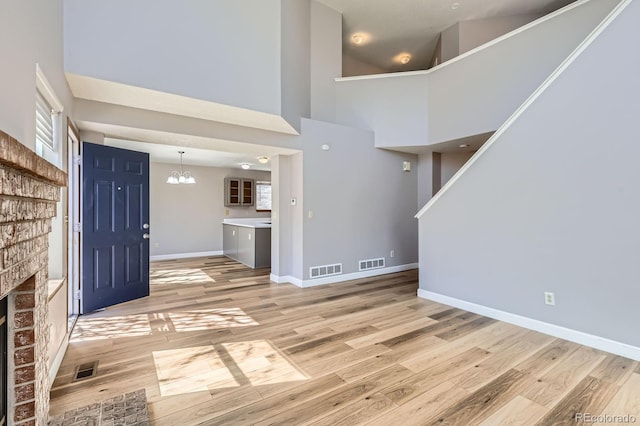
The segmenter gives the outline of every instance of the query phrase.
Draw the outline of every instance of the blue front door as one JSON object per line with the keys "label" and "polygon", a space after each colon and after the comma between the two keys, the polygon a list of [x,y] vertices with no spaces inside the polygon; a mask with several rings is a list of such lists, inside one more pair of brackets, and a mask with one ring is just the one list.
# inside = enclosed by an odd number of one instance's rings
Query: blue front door
{"label": "blue front door", "polygon": [[149,154],[84,142],[82,146],[82,262],[82,314],[109,306],[149,295]]}

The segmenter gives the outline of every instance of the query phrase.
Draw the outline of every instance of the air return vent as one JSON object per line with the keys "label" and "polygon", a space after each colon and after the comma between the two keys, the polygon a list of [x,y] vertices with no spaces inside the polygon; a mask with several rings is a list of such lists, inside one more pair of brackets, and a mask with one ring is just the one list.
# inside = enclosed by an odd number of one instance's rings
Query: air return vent
{"label": "air return vent", "polygon": [[316,266],[310,268],[310,278],[312,279],[341,274],[342,272],[342,264],[334,264],[330,265]]}
{"label": "air return vent", "polygon": [[97,373],[98,361],[90,362],[76,366],[72,382],[73,381],[77,381],[95,377]]}
{"label": "air return vent", "polygon": [[365,271],[375,269],[384,268],[385,266],[385,259],[383,258],[378,258],[380,259],[375,259],[363,260],[359,261],[359,270],[361,271]]}

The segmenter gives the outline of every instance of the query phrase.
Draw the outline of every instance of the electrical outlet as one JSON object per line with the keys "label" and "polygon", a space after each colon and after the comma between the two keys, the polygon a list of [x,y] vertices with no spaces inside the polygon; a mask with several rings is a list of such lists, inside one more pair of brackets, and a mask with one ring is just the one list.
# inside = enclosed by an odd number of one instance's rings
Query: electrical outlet
{"label": "electrical outlet", "polygon": [[555,305],[555,297],[554,293],[550,292],[546,292],[544,293],[545,299],[545,304],[550,305]]}
{"label": "electrical outlet", "polygon": [[395,254],[395,252],[392,248],[392,250],[390,250],[390,258],[394,258]]}

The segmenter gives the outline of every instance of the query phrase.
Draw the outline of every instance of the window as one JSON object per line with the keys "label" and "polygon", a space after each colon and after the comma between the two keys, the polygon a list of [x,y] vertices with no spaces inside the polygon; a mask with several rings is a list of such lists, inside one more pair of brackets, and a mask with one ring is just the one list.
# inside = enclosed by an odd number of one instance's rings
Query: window
{"label": "window", "polygon": [[36,145],[38,148],[39,154],[42,155],[42,149],[45,147],[55,152],[54,141],[54,112],[49,103],[44,98],[41,93],[37,90],[36,99]]}
{"label": "window", "polygon": [[40,66],[36,63],[36,89],[35,110],[36,114],[35,123],[35,143],[36,153],[43,158],[61,168],[61,157],[59,153],[60,149],[62,134],[62,125],[61,120],[63,107],[45,76]]}
{"label": "window", "polygon": [[271,182],[257,181],[256,184],[256,211],[272,211],[272,193]]}

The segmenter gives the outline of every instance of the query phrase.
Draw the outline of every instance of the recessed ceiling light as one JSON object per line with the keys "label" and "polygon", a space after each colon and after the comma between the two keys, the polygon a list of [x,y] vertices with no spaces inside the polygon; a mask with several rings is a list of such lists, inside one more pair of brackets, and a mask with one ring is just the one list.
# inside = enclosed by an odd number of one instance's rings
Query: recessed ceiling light
{"label": "recessed ceiling light", "polygon": [[361,34],[354,34],[352,37],[352,42],[356,45],[361,45],[364,41],[364,36]]}
{"label": "recessed ceiling light", "polygon": [[460,3],[456,2],[455,2],[453,3],[452,3],[450,7],[452,10],[456,10],[457,9],[460,7]]}
{"label": "recessed ceiling light", "polygon": [[269,158],[265,156],[262,156],[257,158],[259,162],[259,163],[264,164],[266,164],[269,160]]}
{"label": "recessed ceiling light", "polygon": [[459,147],[462,148],[467,148],[471,145],[467,144],[460,144]]}
{"label": "recessed ceiling light", "polygon": [[246,163],[242,163],[241,166],[242,169],[246,170],[250,168],[250,164]]}
{"label": "recessed ceiling light", "polygon": [[405,65],[409,63],[412,59],[412,55],[411,54],[406,52],[402,52],[394,57],[393,60],[394,62]]}

